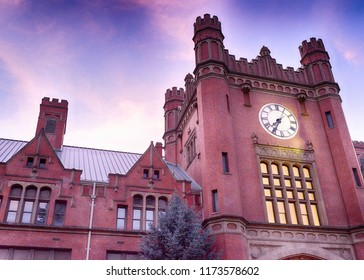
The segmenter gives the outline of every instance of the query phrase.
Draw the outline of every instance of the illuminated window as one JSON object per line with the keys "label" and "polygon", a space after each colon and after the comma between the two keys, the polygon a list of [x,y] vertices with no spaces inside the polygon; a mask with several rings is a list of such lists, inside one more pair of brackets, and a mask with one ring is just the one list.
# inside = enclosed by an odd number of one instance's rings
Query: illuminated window
{"label": "illuminated window", "polygon": [[318,207],[317,196],[312,177],[311,166],[307,164],[303,165],[272,162],[265,160],[260,163],[263,189],[264,187],[265,205],[268,223],[292,224],[311,225],[320,226],[320,221]]}

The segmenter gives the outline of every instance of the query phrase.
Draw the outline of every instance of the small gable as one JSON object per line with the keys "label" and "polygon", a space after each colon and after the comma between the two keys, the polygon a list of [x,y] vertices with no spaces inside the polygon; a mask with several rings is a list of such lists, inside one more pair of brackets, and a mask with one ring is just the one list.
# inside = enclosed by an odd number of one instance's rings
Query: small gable
{"label": "small gable", "polygon": [[155,147],[152,141],[147,150],[143,153],[139,159],[131,168],[127,173],[126,176],[127,183],[133,185],[153,187],[160,186],[166,187],[167,186],[173,188],[172,186],[176,183],[175,179],[170,172],[168,167],[162,157],[162,148],[160,143],[157,143]]}
{"label": "small gable", "polygon": [[8,175],[13,175],[25,177],[29,177],[56,178],[60,176],[59,172],[64,171],[64,167],[52,147],[43,130],[41,130],[31,141],[27,143],[12,156],[6,163],[5,173]]}

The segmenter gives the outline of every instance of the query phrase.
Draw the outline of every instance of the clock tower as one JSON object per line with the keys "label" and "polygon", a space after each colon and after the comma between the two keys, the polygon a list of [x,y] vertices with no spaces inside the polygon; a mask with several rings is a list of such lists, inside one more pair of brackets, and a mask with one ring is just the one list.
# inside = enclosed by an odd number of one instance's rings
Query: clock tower
{"label": "clock tower", "polygon": [[[298,257],[316,259],[364,259],[364,192],[363,181],[341,105],[340,89],[333,76],[328,54],[321,39],[311,38],[308,42],[304,40],[299,48],[302,67],[296,70],[291,67],[284,68],[273,58],[268,47],[263,46],[256,58],[250,61],[244,58],[238,60],[225,49],[221,24],[217,17],[206,14],[196,19],[193,38],[196,64],[193,75],[189,74],[184,95],[175,111],[178,116],[172,129],[166,125],[166,160],[183,168],[203,189],[202,197],[204,225],[215,236],[216,244],[225,259],[286,259]],[[170,140],[170,134],[175,135],[172,146]],[[166,95],[166,104],[170,104],[170,96]]]}

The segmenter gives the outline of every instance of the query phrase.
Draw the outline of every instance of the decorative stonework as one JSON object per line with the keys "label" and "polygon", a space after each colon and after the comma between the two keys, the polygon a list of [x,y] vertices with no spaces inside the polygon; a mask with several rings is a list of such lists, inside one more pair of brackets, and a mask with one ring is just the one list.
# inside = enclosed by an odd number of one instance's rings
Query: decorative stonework
{"label": "decorative stonework", "polygon": [[323,248],[335,254],[339,257],[346,260],[353,260],[354,258],[352,252],[353,251],[349,248]]}
{"label": "decorative stonework", "polygon": [[262,157],[269,158],[271,157],[275,159],[303,161],[307,161],[311,162],[314,161],[314,156],[313,151],[312,149],[308,150],[293,148],[274,146],[267,145],[255,144],[256,154]]}
{"label": "decorative stonework", "polygon": [[197,104],[197,99],[195,99],[191,101],[191,102],[185,110],[183,114],[183,116],[179,123],[177,130],[179,131],[183,131],[184,128],[188,122],[189,119],[192,115],[197,109],[198,105]]}
{"label": "decorative stonework", "polygon": [[352,240],[349,234],[322,232],[320,233],[316,232],[292,230],[279,230],[257,229],[247,229],[247,238],[252,240],[277,241],[295,241],[315,243],[323,243],[328,242],[331,244],[333,243],[350,245],[352,244]]}
{"label": "decorative stonework", "polygon": [[273,250],[277,248],[282,246],[276,246],[261,244],[253,244],[251,245],[250,246],[250,252],[252,259],[258,259],[263,257],[264,260],[264,257],[267,253],[268,252]]}
{"label": "decorative stonework", "polygon": [[204,226],[209,229],[211,235],[230,234],[237,234],[243,236],[247,241],[249,245],[249,253],[251,259],[280,259],[302,254],[320,259],[355,259],[353,236],[359,239],[364,239],[364,232],[359,231],[351,234],[345,230],[336,230],[324,229],[321,227],[316,227],[318,229],[292,226],[278,226],[273,224],[257,225],[248,224],[245,220],[230,216],[222,217],[216,216]]}
{"label": "decorative stonework", "polygon": [[[252,79],[243,79],[238,76],[229,76],[228,80],[231,86],[238,86],[240,87],[245,84],[250,84],[250,90],[258,90],[273,91],[274,94],[281,93],[290,94],[298,97],[302,95],[303,92],[306,97],[315,97],[319,95],[314,89],[303,86],[305,85],[299,86],[300,85],[290,86],[284,85],[278,82],[273,81],[271,82],[264,82],[260,80]],[[334,92],[333,91],[334,88],[329,91]],[[336,90],[334,91],[337,93],[339,92]]]}

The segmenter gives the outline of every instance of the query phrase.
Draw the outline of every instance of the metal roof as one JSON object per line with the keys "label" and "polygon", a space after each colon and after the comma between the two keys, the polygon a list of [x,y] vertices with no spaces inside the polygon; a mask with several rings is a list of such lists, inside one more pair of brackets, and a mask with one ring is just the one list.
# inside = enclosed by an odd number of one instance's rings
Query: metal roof
{"label": "metal roof", "polygon": [[191,186],[193,190],[201,190],[201,188],[186,172],[181,168],[177,165],[170,163],[166,162],[167,166],[174,176],[176,180],[182,180],[189,181],[191,182]]}
{"label": "metal roof", "polygon": [[81,175],[81,180],[101,182],[107,182],[109,173],[125,175],[137,161],[141,156],[141,154],[130,153],[88,148],[68,146],[63,146],[62,151],[57,151],[57,154],[65,168],[71,169],[73,168],[78,169],[83,171]]}
{"label": "metal roof", "polygon": [[[85,181],[102,182],[108,182],[108,174],[112,173],[125,175],[134,165],[142,155],[135,153],[124,152],[80,147],[68,146],[64,145],[61,151],[56,151],[57,156],[58,156],[65,168],[82,170],[81,180]],[[6,162],[29,142],[24,141],[5,139],[0,138],[0,162]],[[176,180],[181,180],[190,181],[192,184],[192,189],[197,190],[201,189],[199,185],[191,179],[185,171],[176,165],[166,162],[166,164]]]}
{"label": "metal roof", "polygon": [[13,140],[5,139],[1,139],[0,137],[0,162],[6,162],[15,154],[22,148],[28,143],[25,141]]}

